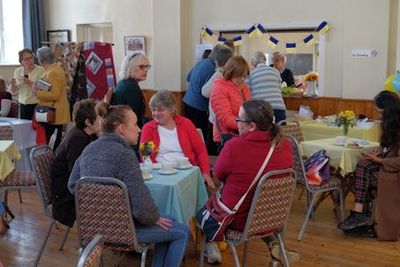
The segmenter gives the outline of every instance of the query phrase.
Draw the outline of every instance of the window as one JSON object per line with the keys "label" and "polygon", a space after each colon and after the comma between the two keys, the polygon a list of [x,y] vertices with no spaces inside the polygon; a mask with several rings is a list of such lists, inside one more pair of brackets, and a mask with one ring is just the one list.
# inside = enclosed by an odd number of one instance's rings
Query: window
{"label": "window", "polygon": [[18,51],[24,47],[23,42],[22,12],[22,0],[0,0],[0,64],[18,64]]}

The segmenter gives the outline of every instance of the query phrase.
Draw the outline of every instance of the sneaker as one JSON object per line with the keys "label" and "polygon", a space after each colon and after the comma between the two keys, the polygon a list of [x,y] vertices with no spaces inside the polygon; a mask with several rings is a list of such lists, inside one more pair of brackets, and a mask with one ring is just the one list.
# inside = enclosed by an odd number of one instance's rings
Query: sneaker
{"label": "sneaker", "polygon": [[[270,250],[272,261],[277,261],[284,262],[283,255],[281,255],[280,247],[279,243],[274,243],[271,248]],[[286,250],[286,254],[290,263],[296,262],[300,260],[301,259],[301,255],[295,251],[287,249]]]}
{"label": "sneaker", "polygon": [[212,263],[220,263],[222,262],[222,258],[219,250],[215,242],[207,242],[205,245],[205,255],[207,258],[208,263],[214,264]]}
{"label": "sneaker", "polygon": [[375,229],[373,225],[367,225],[363,226],[357,227],[356,228],[349,230],[343,230],[343,231],[346,236],[357,237],[376,238],[377,236]]}
{"label": "sneaker", "polygon": [[359,212],[353,211],[351,211],[350,215],[342,222],[339,225],[339,229],[344,230],[348,230],[353,229],[357,227],[368,225],[370,224],[370,218],[368,217],[364,214]]}

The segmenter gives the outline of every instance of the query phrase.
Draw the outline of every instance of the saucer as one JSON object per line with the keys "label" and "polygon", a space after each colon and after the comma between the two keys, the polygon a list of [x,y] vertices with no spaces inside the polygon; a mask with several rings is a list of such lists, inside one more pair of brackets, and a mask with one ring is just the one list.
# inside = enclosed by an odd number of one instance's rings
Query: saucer
{"label": "saucer", "polygon": [[178,172],[177,171],[176,169],[169,170],[161,169],[157,171],[159,172],[158,173],[166,175],[174,174]]}
{"label": "saucer", "polygon": [[161,163],[152,163],[153,170],[154,169],[156,170],[161,169]]}
{"label": "saucer", "polygon": [[177,166],[176,169],[178,169],[182,170],[191,168],[193,165],[189,163],[189,164],[182,166]]}
{"label": "saucer", "polygon": [[340,146],[344,146],[347,144],[345,143],[339,143],[336,142],[332,143],[333,145]]}

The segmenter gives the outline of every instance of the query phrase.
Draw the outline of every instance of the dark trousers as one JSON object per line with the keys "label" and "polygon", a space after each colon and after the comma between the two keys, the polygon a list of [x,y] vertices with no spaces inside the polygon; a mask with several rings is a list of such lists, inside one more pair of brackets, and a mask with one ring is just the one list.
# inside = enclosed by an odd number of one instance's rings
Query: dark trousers
{"label": "dark trousers", "polygon": [[41,124],[44,126],[46,133],[46,139],[48,144],[52,135],[56,129],[58,130],[57,133],[56,139],[54,145],[53,151],[56,151],[57,148],[61,142],[62,135],[63,125],[56,125],[45,123]]}
{"label": "dark trousers", "polygon": [[277,109],[273,109],[273,111],[275,119],[275,123],[278,123],[283,120],[286,120],[286,111],[284,110]]}
{"label": "dark trousers", "polygon": [[34,110],[36,106],[36,104],[30,104],[24,105],[26,104],[20,104],[20,117],[21,119],[32,120],[34,114]]}
{"label": "dark trousers", "polygon": [[206,139],[208,135],[208,124],[209,124],[207,111],[202,111],[192,107],[186,104],[184,104],[185,116],[192,121],[196,128],[200,128],[202,130],[204,138]]}

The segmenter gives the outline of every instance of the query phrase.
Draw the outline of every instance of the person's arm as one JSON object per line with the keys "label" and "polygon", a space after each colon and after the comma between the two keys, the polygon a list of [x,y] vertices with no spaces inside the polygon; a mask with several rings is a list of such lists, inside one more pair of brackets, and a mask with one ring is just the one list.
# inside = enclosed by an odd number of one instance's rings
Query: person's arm
{"label": "person's arm", "polygon": [[190,80],[193,68],[192,68],[188,73],[186,77],[186,81],[189,82],[190,82]]}
{"label": "person's arm", "polygon": [[293,74],[291,71],[292,70],[286,69],[285,68],[286,79],[287,85],[288,87],[295,86],[295,82]]}
{"label": "person's arm", "polygon": [[82,152],[87,145],[88,144],[87,139],[85,136],[81,136],[75,135],[76,138],[72,138],[73,142],[73,144],[69,144],[67,148],[67,153],[66,157],[67,159],[69,172],[71,172],[73,168],[75,162],[79,157],[82,153]]}
{"label": "person's arm", "polygon": [[389,172],[400,172],[400,149],[399,149],[396,157],[392,157],[382,158],[382,166],[384,171]]}
{"label": "person's arm", "polygon": [[119,169],[118,177],[126,184],[128,191],[133,216],[135,220],[141,224],[146,225],[153,225],[157,222],[160,217],[157,206],[155,204],[146,185],[145,185],[138,162],[133,152],[133,151],[126,150],[122,151],[120,164]]}
{"label": "person's arm", "polygon": [[215,175],[221,182],[225,182],[227,177],[231,171],[232,166],[231,165],[232,159],[230,149],[231,142],[227,142],[224,147],[221,151],[214,164],[214,171],[213,171]]}
{"label": "person's arm", "polygon": [[0,117],[7,117],[11,108],[11,102],[13,102],[9,99],[1,99],[1,104]]}
{"label": "person's arm", "polygon": [[222,75],[220,71],[216,71],[210,79],[205,83],[201,89],[201,93],[204,97],[209,98],[210,96],[212,87],[214,82],[217,78],[222,77]]}
{"label": "person's arm", "polygon": [[135,85],[135,87],[134,88],[130,88],[127,90],[125,90],[126,104],[130,106],[138,117],[138,120],[141,120],[142,115],[143,117],[143,113],[144,105],[142,95],[140,87]]}
{"label": "person's arm", "polygon": [[47,82],[51,84],[51,87],[49,91],[43,90],[37,90],[34,85],[33,87],[33,91],[36,91],[37,98],[43,101],[50,102],[55,102],[60,99],[62,90],[62,86],[65,86],[64,79],[65,81],[64,73],[52,70],[52,71],[47,72],[46,77]]}
{"label": "person's arm", "polygon": [[79,181],[80,177],[80,172],[79,161],[79,157],[75,162],[75,163],[71,172],[68,182],[68,189],[72,195],[73,194],[74,194],[75,185],[78,179]]}
{"label": "person's arm", "polygon": [[211,105],[220,126],[224,125],[226,129],[234,131],[237,130],[237,125],[235,121],[236,116],[232,113],[232,110],[231,101],[226,92],[220,87],[222,86],[214,86],[211,93]]}

